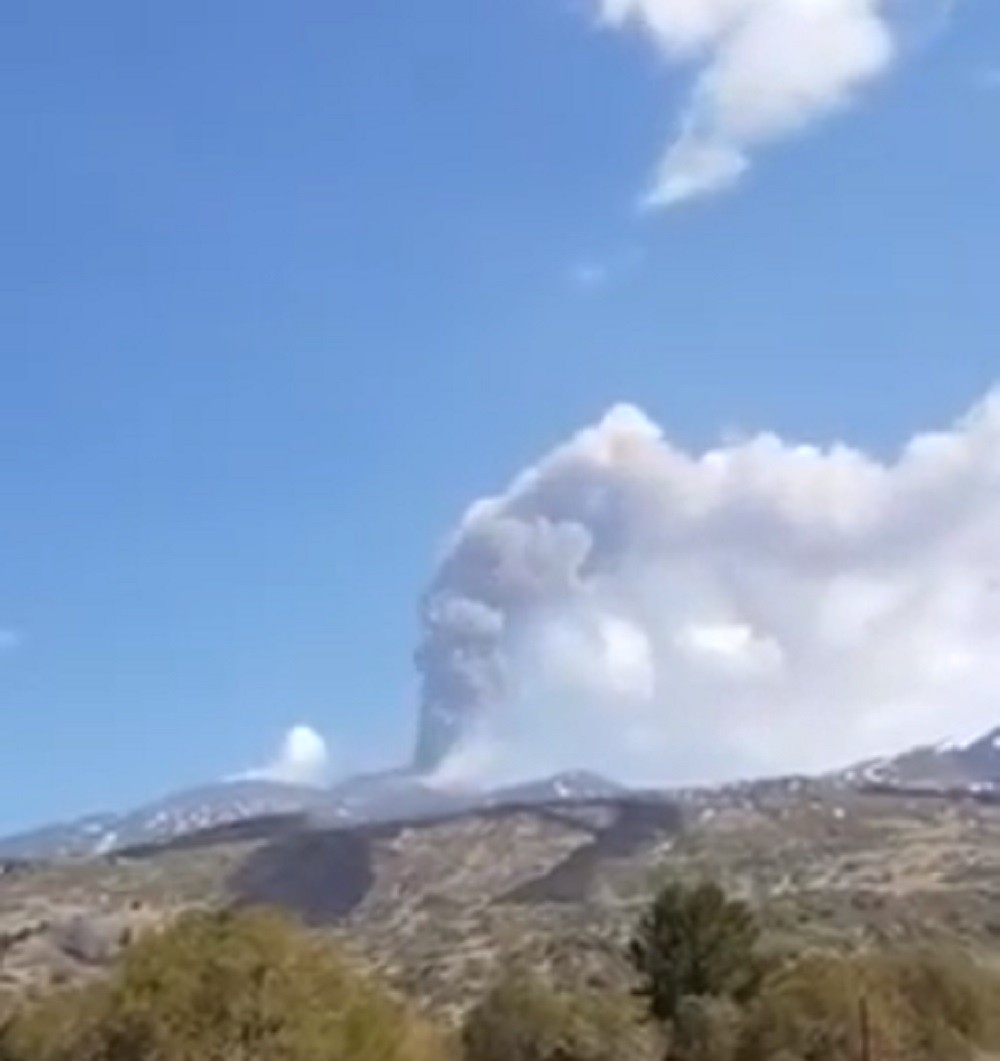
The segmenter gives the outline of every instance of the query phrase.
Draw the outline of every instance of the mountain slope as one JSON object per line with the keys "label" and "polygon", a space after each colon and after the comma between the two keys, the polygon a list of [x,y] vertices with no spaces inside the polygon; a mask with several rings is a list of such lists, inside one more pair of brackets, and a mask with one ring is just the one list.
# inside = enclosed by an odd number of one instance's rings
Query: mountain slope
{"label": "mountain slope", "polygon": [[677,803],[657,793],[528,805],[517,803],[443,817],[320,828],[309,818],[273,820],[273,827],[209,830],[124,855],[51,865],[15,866],[0,876],[0,935],[8,984],[29,987],[52,977],[92,976],[124,939],[194,906],[268,902],[289,907],[325,937],[340,937],[397,986],[444,1013],[456,1013],[488,984],[502,961],[516,960],[568,984],[581,977],[592,986],[622,986],[627,935],[659,881],[713,879],[753,902],[776,941],[786,946],[831,946],[845,939],[966,942],[1000,955],[1000,891],[992,886],[1000,872],[1000,804],[942,798],[914,799],[909,795],[796,779],[783,783],[748,784],[691,793]]}
{"label": "mountain slope", "polygon": [[326,789],[255,780],[231,781],[183,791],[123,814],[101,814],[38,829],[0,840],[0,859],[46,859],[94,857],[123,849],[142,848],[235,823],[273,816],[305,814],[318,824],[342,825],[441,818],[493,806],[579,800],[614,796],[625,790],[593,773],[577,772],[492,791],[456,791],[438,788],[406,769],[355,776]]}
{"label": "mountain slope", "polygon": [[895,757],[872,760],[853,767],[841,776],[852,782],[887,785],[903,788],[908,787],[946,789],[995,789],[1000,793],[1000,727],[970,742],[962,744],[950,741],[915,748]]}
{"label": "mountain slope", "polygon": [[528,805],[571,801],[611,799],[624,794],[627,790],[624,786],[589,771],[567,771],[546,778],[504,787],[496,790],[487,796],[484,802],[492,806],[522,804]]}
{"label": "mountain slope", "polygon": [[[588,771],[574,771],[486,791],[449,790],[435,785],[407,768],[355,776],[326,789],[255,780],[226,782],[181,792],[124,814],[94,814],[69,823],[52,825],[0,840],[0,859],[42,859],[96,856],[124,848],[141,847],[229,824],[273,815],[306,814],[318,823],[341,825],[442,818],[492,807],[541,805],[616,798],[627,791],[623,786]],[[1000,794],[1000,732],[998,728],[967,744],[948,742],[911,749],[897,756],[867,761],[829,776],[826,780],[848,787],[876,785],[902,789],[963,790]]]}
{"label": "mountain slope", "polygon": [[105,854],[116,849],[167,841],[182,835],[235,821],[273,814],[305,812],[325,802],[326,794],[322,789],[258,780],[237,780],[182,791],[123,814],[99,814],[26,832],[0,840],[0,858],[27,859],[76,858]]}

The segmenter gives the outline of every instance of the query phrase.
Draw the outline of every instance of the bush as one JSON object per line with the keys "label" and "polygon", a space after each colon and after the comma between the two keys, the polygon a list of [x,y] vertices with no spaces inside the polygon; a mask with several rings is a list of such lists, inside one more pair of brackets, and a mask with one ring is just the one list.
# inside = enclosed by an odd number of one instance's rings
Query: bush
{"label": "bush", "polygon": [[462,1031],[464,1061],[634,1061],[651,1053],[650,1044],[643,1035],[628,1000],[617,1000],[612,996],[554,990],[528,974],[517,971],[507,971],[481,1001],[467,1014]]}
{"label": "bush", "polygon": [[1000,1049],[1000,975],[983,968],[967,954],[955,950],[922,948],[881,958],[882,975],[890,977],[909,1014],[909,1055],[934,1059],[965,1058],[974,1053],[973,1046],[995,1050]]}
{"label": "bush", "polygon": [[862,998],[868,1007],[867,1019],[873,1036],[887,1052],[893,1055],[899,1028],[893,1004],[887,1003],[883,992],[864,978],[856,960],[833,955],[814,955],[801,959],[773,973],[764,984],[759,995],[745,1017],[739,1049],[740,1061],[766,1061],[774,1057],[807,1058],[811,1061],[858,1061],[862,1056]]}
{"label": "bush", "polygon": [[730,1000],[703,996],[686,996],[681,1002],[671,1029],[670,1056],[688,1061],[734,1061],[738,1050],[742,1029],[743,1013],[740,1007]]}
{"label": "bush", "polygon": [[738,1054],[740,1061],[764,1061],[781,1055],[815,1061],[853,1061],[862,1056],[863,1027],[866,1023],[872,1058],[905,1058],[909,1061],[969,1061],[983,1048],[996,1047],[1000,1038],[1000,981],[978,965],[969,957],[945,952],[899,951],[890,953],[846,956],[809,955],[776,971],[764,983],[758,997],[745,1015]]}
{"label": "bush", "polygon": [[425,1026],[327,947],[314,941],[279,915],[258,911],[188,915],[162,933],[142,940],[129,951],[109,982],[57,994],[14,1019],[4,1039],[8,1061],[439,1061],[440,1045]]}

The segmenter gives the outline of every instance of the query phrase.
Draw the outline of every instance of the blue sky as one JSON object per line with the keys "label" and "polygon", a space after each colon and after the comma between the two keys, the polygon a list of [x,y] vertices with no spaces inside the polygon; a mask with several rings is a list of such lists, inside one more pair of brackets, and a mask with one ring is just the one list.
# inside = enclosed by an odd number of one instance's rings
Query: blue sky
{"label": "blue sky", "polygon": [[690,92],[691,71],[667,64],[644,33],[599,29],[585,0],[505,0],[504,4],[260,2],[152,5],[21,1],[0,14],[0,270],[0,431],[2,435],[0,549],[0,830],[138,799],[261,763],[297,721],[319,728],[346,766],[390,762],[407,753],[414,726],[416,603],[444,537],[466,505],[622,398],[639,404],[682,444],[701,448],[729,430],[762,430],[890,452],[916,430],[948,423],[988,389],[998,374],[996,279],[1000,250],[1000,13],[986,0],[965,0],[934,33],[904,32],[901,58],[843,111],[765,146],[737,187],[656,213],[636,207]]}

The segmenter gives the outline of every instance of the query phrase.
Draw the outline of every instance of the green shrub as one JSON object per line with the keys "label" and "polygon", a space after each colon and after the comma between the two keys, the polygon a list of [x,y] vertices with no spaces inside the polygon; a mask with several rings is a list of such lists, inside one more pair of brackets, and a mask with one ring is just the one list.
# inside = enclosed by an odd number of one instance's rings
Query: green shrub
{"label": "green shrub", "polygon": [[327,946],[314,941],[279,915],[257,910],[238,913],[188,915],[164,932],[136,943],[107,983],[57,994],[15,1019],[5,1038],[9,1061],[439,1061],[440,1046],[426,1027]]}
{"label": "green shrub", "polygon": [[742,1032],[743,1011],[737,1004],[728,999],[708,996],[696,996],[689,995],[682,1000],[670,1031],[670,1056],[686,1061],[735,1061]]}
{"label": "green shrub", "polygon": [[964,952],[944,948],[922,949],[886,955],[877,961],[883,976],[891,979],[909,1014],[909,1052],[912,1056],[945,1061],[950,1058],[964,1059],[975,1052],[972,1048],[1000,1049],[1000,974],[985,969]]}
{"label": "green shrub", "polygon": [[982,1048],[996,1047],[1000,1036],[1000,984],[995,976],[966,956],[945,951],[902,951],[877,954],[811,955],[785,965],[766,979],[758,997],[745,1013],[740,1040],[739,1061],[769,1061],[777,1056],[823,1061],[854,1061],[863,1056],[862,1039],[866,1028],[872,1058],[899,1058],[908,1061],[971,1061]]}
{"label": "green shrub", "polygon": [[637,1016],[628,999],[617,999],[610,995],[554,990],[530,975],[517,971],[508,971],[466,1016],[462,1031],[464,1061],[635,1061],[652,1053],[649,1039],[638,1025]]}
{"label": "green shrub", "polygon": [[765,1061],[780,1056],[818,1061],[858,1061],[862,1056],[862,1004],[867,1005],[867,1022],[875,1039],[892,1054],[898,1032],[894,1001],[887,1001],[882,990],[866,980],[856,959],[820,954],[805,957],[774,972],[765,982],[758,997],[745,1015],[739,1050],[740,1061]]}

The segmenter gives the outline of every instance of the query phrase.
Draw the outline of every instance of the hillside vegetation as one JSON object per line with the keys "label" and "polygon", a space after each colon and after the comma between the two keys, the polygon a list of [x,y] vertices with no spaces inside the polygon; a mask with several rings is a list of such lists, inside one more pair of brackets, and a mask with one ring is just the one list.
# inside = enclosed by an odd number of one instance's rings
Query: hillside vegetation
{"label": "hillside vegetation", "polygon": [[766,950],[754,910],[713,884],[671,884],[654,894],[633,932],[626,951],[633,974],[630,993],[586,983],[554,983],[521,966],[506,967],[456,1028],[427,1019],[337,948],[281,914],[265,909],[190,913],[128,947],[109,977],[20,1000],[7,1016],[0,1035],[1,1061],[639,1061],[643,1058],[677,1061],[971,1061],[1000,1048],[1000,978],[961,951],[914,949]]}

